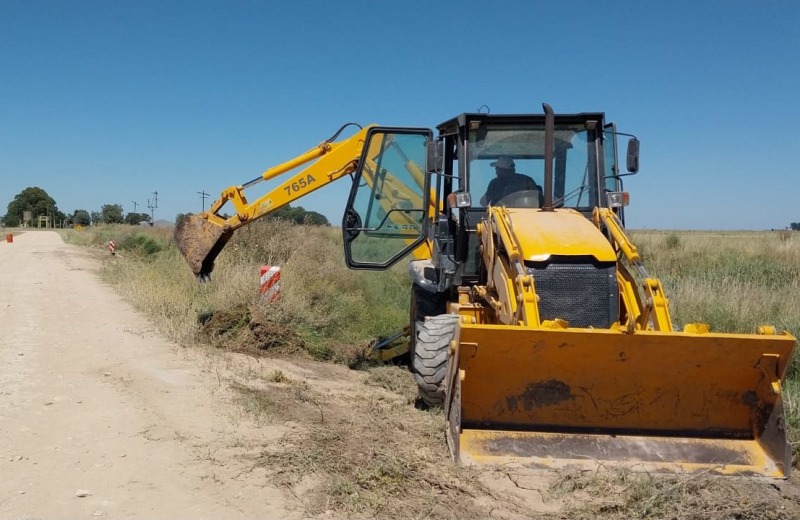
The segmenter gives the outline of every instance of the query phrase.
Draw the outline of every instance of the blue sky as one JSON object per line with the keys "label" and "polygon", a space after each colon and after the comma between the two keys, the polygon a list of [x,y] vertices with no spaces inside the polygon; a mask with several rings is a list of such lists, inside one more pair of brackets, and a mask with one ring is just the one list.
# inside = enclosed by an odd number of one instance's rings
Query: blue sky
{"label": "blue sky", "polygon": [[[800,119],[800,2],[715,1],[693,2],[384,1],[380,0],[263,2],[249,1],[0,1],[0,215],[17,193],[32,185],[45,189],[65,213],[117,203],[128,213],[138,201],[140,212],[157,190],[156,219],[173,220],[177,213],[201,211],[200,190],[216,196],[227,186],[247,182],[267,168],[302,153],[329,136],[344,122],[433,127],[444,120],[487,104],[492,113],[540,112],[543,100],[560,112],[604,111],[621,131],[637,134],[641,141],[641,173],[624,181],[632,202],[626,214],[629,227],[671,229],[771,229],[800,221],[800,148],[794,126]],[[306,209],[320,211],[338,226],[350,181],[343,179],[299,201]],[[263,193],[262,185],[247,191],[251,199]]]}

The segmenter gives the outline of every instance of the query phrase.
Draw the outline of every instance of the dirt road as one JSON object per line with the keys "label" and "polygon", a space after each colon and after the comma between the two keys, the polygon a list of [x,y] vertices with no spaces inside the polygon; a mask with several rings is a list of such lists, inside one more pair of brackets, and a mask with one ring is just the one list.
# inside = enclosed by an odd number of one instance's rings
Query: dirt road
{"label": "dirt road", "polygon": [[201,354],[188,352],[161,339],[149,325],[95,276],[96,265],[84,249],[63,244],[56,232],[34,231],[15,236],[13,243],[0,243],[0,476],[0,518],[34,517],[49,518],[291,518],[301,515],[289,509],[280,492],[251,475],[241,478],[241,454],[247,435],[278,436],[281,431],[257,430],[243,418],[232,420],[223,388],[215,385]]}

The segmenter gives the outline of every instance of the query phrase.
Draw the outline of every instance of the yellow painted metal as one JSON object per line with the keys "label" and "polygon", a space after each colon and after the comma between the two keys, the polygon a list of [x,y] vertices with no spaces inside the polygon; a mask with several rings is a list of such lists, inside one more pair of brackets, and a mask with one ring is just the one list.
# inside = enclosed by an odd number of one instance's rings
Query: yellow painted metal
{"label": "yellow painted metal", "polygon": [[540,319],[534,279],[527,271],[525,261],[545,261],[553,257],[590,256],[601,262],[614,263],[617,258],[613,247],[591,222],[580,213],[570,209],[557,209],[553,211],[543,211],[539,209],[511,209],[503,207],[490,207],[485,220],[478,224],[476,229],[482,245],[481,254],[488,276],[486,286],[475,286],[476,294],[496,311],[496,323],[537,327]]}
{"label": "yellow painted metal", "polygon": [[665,295],[660,280],[653,278],[648,278],[644,280],[643,286],[645,297],[645,302],[643,315],[640,319],[646,322],[651,320],[653,330],[662,331],[670,331],[673,329],[668,308],[668,301]]}
{"label": "yellow painted metal", "polygon": [[593,219],[597,226],[604,225],[609,232],[617,246],[619,247],[630,263],[637,264],[641,262],[641,258],[635,245],[629,239],[623,230],[623,227],[616,215],[610,208],[598,208],[594,208]]}
{"label": "yellow painted metal", "polygon": [[767,455],[759,442],[755,440],[690,438],[653,436],[614,435],[478,430],[467,429],[460,434],[461,462],[467,464],[518,465],[536,468],[553,469],[595,469],[599,463],[610,467],[627,467],[635,470],[678,473],[708,472],[724,475],[755,475],[776,478],[786,478],[784,468]]}
{"label": "yellow painted metal", "polygon": [[602,234],[597,232],[597,228],[579,212],[569,209],[558,209],[549,212],[538,209],[513,209],[497,208],[502,210],[507,216],[509,232],[514,236],[524,256],[524,260],[545,260],[552,256],[593,256],[600,262],[614,262],[618,258],[608,241]]}
{"label": "yellow painted metal", "polygon": [[[488,275],[487,285],[483,287],[476,287],[476,291],[496,310],[496,321],[507,324],[522,325],[538,325],[539,317],[533,280],[527,273],[524,263],[524,254],[516,235],[509,210],[503,207],[489,207],[486,221],[480,223],[477,229],[482,246],[481,253]],[[503,254],[499,254],[498,248],[502,248]]]}
{"label": "yellow painted metal", "polygon": [[[349,138],[334,142],[324,142],[297,157],[264,171],[259,178],[245,185],[231,186],[225,189],[207,212],[187,217],[176,227],[175,236],[176,244],[194,273],[202,277],[207,276],[213,268],[214,261],[235,230],[307,195],[312,192],[356,171],[368,133],[376,125],[369,125]],[[427,207],[429,217],[436,213],[434,192],[424,206],[418,191],[406,185],[389,172],[385,172],[383,180],[387,187],[384,191],[387,196],[380,202],[389,212],[398,199],[413,203],[417,207]],[[272,179],[292,171],[310,163],[273,189],[251,202],[246,197],[245,190],[258,182]],[[390,219],[400,229],[408,228],[413,231],[412,243],[419,235],[419,224],[402,212],[392,212]],[[405,166],[415,182],[424,187],[424,174],[412,161],[407,161]],[[373,184],[375,167],[368,153],[363,177],[366,183]],[[418,259],[427,259],[432,255],[429,243],[424,243],[411,253]],[[378,137],[372,140],[372,146],[376,153],[393,143],[383,141],[392,138],[391,134],[382,138]],[[235,211],[233,216],[225,218],[219,214],[227,203],[231,203]]]}
{"label": "yellow painted metal", "polygon": [[373,126],[367,126],[349,138],[338,142],[325,142],[299,156],[267,170],[260,176],[264,180],[269,180],[312,161],[312,164],[296,173],[277,187],[252,202],[248,202],[245,196],[243,186],[232,186],[223,191],[220,198],[212,204],[208,214],[215,215],[228,201],[232,202],[237,214],[224,223],[231,229],[235,230],[246,222],[254,220],[302,197],[338,179],[355,171],[358,159],[363,149],[367,133]]}
{"label": "yellow painted metal", "polygon": [[399,357],[409,352],[408,343],[406,342],[398,345],[390,348],[378,350],[373,352],[370,357],[373,359],[380,361],[388,361]]}
{"label": "yellow painted metal", "polygon": [[636,329],[643,330],[672,331],[673,327],[669,312],[668,301],[660,281],[649,276],[643,266],[638,250],[625,233],[621,223],[614,212],[609,208],[595,208],[593,214],[593,222],[598,228],[605,229],[610,236],[610,244],[621,252],[622,257],[645,278],[642,284],[642,296],[636,291],[633,277],[623,264],[619,263],[617,276],[620,289],[621,300],[627,312],[627,321],[623,326],[628,333]]}
{"label": "yellow painted metal", "polygon": [[[601,329],[549,329],[461,323],[457,329],[458,341],[448,374],[448,412],[451,444],[462,459],[480,463],[486,457],[541,457],[536,445],[544,434],[626,436],[644,437],[643,442],[662,437],[681,439],[705,439],[693,453],[694,461],[680,458],[652,462],[675,464],[720,464],[719,456],[754,473],[766,475],[789,474],[790,457],[786,439],[780,382],[784,377],[796,340],[790,335],[687,334],[678,332],[638,331],[631,333]],[[494,433],[491,451],[482,440],[486,431],[537,433],[521,435],[505,445],[508,451],[504,452]],[[603,458],[603,442],[579,456],[547,454],[552,458]],[[746,456],[732,457],[733,453],[747,453],[746,463],[734,463]],[[564,445],[577,450],[576,444],[565,441]],[[605,456],[615,461],[617,456],[610,452]],[[633,454],[633,463],[644,457]]]}

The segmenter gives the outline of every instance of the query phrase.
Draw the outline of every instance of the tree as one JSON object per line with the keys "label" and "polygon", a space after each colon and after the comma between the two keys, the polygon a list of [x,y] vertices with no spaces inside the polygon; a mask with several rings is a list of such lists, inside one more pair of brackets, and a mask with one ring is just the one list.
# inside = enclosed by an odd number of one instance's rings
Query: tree
{"label": "tree", "polygon": [[273,212],[269,216],[270,219],[276,219],[287,220],[299,224],[322,225],[329,226],[330,224],[327,218],[322,214],[312,211],[307,211],[301,206],[294,208],[290,205],[286,205]]}
{"label": "tree", "polygon": [[88,211],[82,209],[78,209],[73,212],[72,218],[73,224],[78,225],[87,226],[91,224],[91,217]]}
{"label": "tree", "polygon": [[121,205],[117,204],[106,204],[101,207],[101,219],[105,224],[124,223],[123,213],[123,209]]}
{"label": "tree", "polygon": [[102,222],[102,218],[100,212],[94,211],[93,210],[90,214],[92,225],[96,225]]}
{"label": "tree", "polygon": [[327,218],[323,215],[317,212],[311,211],[306,211],[303,217],[303,223],[306,224],[322,226],[330,226],[330,223]]}
{"label": "tree", "polygon": [[12,227],[20,226],[25,211],[30,211],[33,219],[43,215],[49,216],[53,219],[64,218],[64,214],[59,212],[56,206],[56,203],[43,189],[36,187],[28,187],[18,194],[15,197],[9,204],[5,218],[5,225]]}
{"label": "tree", "polygon": [[68,220],[69,216],[57,209],[55,211],[54,217],[56,222],[63,223]]}
{"label": "tree", "polygon": [[130,212],[126,215],[124,220],[126,224],[134,225],[138,225],[142,222],[149,222],[151,218],[147,213],[138,213]]}
{"label": "tree", "polygon": [[800,222],[795,222],[790,224],[790,228],[795,231],[800,231]]}

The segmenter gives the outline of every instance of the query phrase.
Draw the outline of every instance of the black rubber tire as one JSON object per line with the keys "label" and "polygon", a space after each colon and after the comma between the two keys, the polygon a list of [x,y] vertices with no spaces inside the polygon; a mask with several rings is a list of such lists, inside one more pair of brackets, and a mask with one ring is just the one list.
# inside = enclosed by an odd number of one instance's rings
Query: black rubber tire
{"label": "black rubber tire", "polygon": [[443,314],[438,316],[429,317],[417,326],[417,336],[412,361],[414,375],[418,388],[419,396],[428,407],[438,407],[444,405],[444,382],[447,371],[450,344],[454,336],[459,317],[458,315]]}
{"label": "black rubber tire", "polygon": [[435,316],[446,313],[447,293],[431,293],[412,283],[410,307],[409,360],[409,365],[413,368],[413,362],[417,331],[421,323],[428,317]]}

